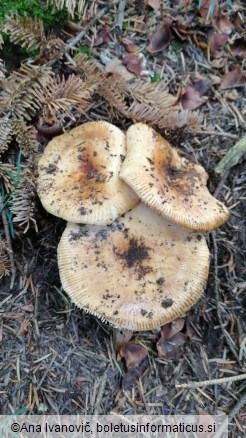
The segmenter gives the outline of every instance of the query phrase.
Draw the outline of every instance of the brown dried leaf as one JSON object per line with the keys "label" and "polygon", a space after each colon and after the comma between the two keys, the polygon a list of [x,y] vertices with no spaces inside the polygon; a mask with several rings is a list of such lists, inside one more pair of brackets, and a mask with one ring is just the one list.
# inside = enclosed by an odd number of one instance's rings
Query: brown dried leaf
{"label": "brown dried leaf", "polygon": [[171,338],[182,330],[184,326],[185,322],[185,320],[181,318],[177,318],[177,319],[169,323],[162,326],[161,331],[161,337],[165,338],[167,340],[171,339]]}
{"label": "brown dried leaf", "polygon": [[131,371],[127,371],[123,378],[122,383],[123,388],[126,390],[128,390],[135,386],[136,380],[138,376],[138,374],[136,370],[129,370]]}
{"label": "brown dried leaf", "polygon": [[23,310],[27,312],[33,313],[32,312],[34,311],[34,307],[32,303],[24,305],[20,308]]}
{"label": "brown dried leaf", "polygon": [[138,45],[135,44],[132,40],[127,38],[123,38],[121,41],[125,48],[129,53],[132,53],[137,52],[138,48],[139,49]]}
{"label": "brown dried leaf", "polygon": [[151,53],[157,53],[164,50],[169,44],[172,38],[171,29],[172,20],[167,18],[160,28],[155,31],[149,38],[149,43],[147,46],[147,50]]}
{"label": "brown dried leaf", "polygon": [[221,10],[220,10],[217,16],[218,17],[215,17],[213,22],[215,26],[220,32],[230,34],[232,30],[234,27],[233,23],[230,20],[227,13],[226,13]]}
{"label": "brown dried leaf", "polygon": [[209,35],[209,39],[208,39],[210,47],[210,52],[212,56],[216,58],[222,56],[222,50],[224,46],[228,39],[228,35],[225,33],[219,34],[221,33],[219,33],[214,32]]}
{"label": "brown dried leaf", "polygon": [[21,323],[20,327],[16,335],[17,337],[25,335],[28,331],[28,327],[30,323],[30,320],[24,319]]}
{"label": "brown dried leaf", "polygon": [[161,337],[157,343],[157,346],[158,356],[161,357],[175,358],[181,353],[181,349],[180,347],[185,344],[186,340],[186,336],[182,333],[177,333],[169,340],[167,340],[163,337]]}
{"label": "brown dried leaf", "polygon": [[144,0],[144,2],[146,5],[151,7],[151,9],[152,7],[154,11],[158,11],[160,9],[161,5],[161,1],[159,0]]}
{"label": "brown dried leaf", "polygon": [[241,86],[246,84],[246,72],[243,72],[240,65],[236,65],[234,69],[224,75],[221,81],[220,89],[222,90],[229,89]]}
{"label": "brown dried leaf", "polygon": [[193,87],[201,96],[204,95],[210,90],[211,86],[212,85],[210,80],[206,78],[204,78],[200,76],[201,79],[196,79],[196,77],[193,81]]}
{"label": "brown dried leaf", "polygon": [[47,138],[51,138],[62,133],[63,132],[63,128],[62,125],[58,124],[53,124],[52,126],[48,126],[38,125],[36,127],[37,131]]}
{"label": "brown dried leaf", "polygon": [[139,365],[147,355],[147,349],[143,347],[140,345],[132,343],[127,343],[123,345],[123,346],[120,350],[120,354],[124,359],[125,357],[126,365],[128,370],[132,370],[138,367]]}
{"label": "brown dried leaf", "polygon": [[140,75],[143,69],[143,58],[141,55],[127,54],[122,57],[123,64],[126,65],[127,69],[132,73],[133,73],[138,76]]}
{"label": "brown dried leaf", "polygon": [[180,99],[181,104],[184,110],[193,110],[201,106],[206,100],[206,98],[200,96],[200,93],[196,90],[194,86],[188,86],[183,94]]}
{"label": "brown dried leaf", "polygon": [[123,65],[122,61],[117,58],[114,58],[113,60],[106,64],[105,70],[107,73],[111,73],[120,75],[122,77],[127,81],[128,81],[134,78],[134,75],[128,71],[126,67]]}
{"label": "brown dried leaf", "polygon": [[114,344],[117,351],[121,351],[120,350],[123,346],[124,345],[129,342],[133,335],[133,332],[129,330],[115,330],[114,333]]}
{"label": "brown dried leaf", "polygon": [[93,46],[96,47],[104,43],[108,43],[110,41],[109,32],[110,34],[110,29],[106,27],[103,27],[103,28],[98,34],[94,40]]}
{"label": "brown dried leaf", "polygon": [[246,56],[246,40],[243,38],[238,38],[240,39],[236,39],[234,43],[229,46],[232,54],[235,56],[244,57]]}
{"label": "brown dried leaf", "polygon": [[192,33],[191,24],[189,21],[185,20],[185,19],[183,16],[179,15],[173,17],[172,31],[183,41],[187,40],[188,36]]}

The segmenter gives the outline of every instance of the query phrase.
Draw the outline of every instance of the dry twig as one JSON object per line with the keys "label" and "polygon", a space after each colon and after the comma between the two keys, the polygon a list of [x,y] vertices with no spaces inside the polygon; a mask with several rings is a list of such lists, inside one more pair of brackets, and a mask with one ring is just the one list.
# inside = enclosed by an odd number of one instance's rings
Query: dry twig
{"label": "dry twig", "polygon": [[223,323],[221,314],[220,305],[220,297],[219,290],[220,290],[218,274],[218,267],[217,248],[216,235],[214,231],[211,233],[212,237],[213,244],[214,250],[214,275],[215,287],[216,305],[218,318],[220,327],[223,334],[230,350],[238,362],[238,356],[236,350],[235,345],[233,341],[226,330]]}
{"label": "dry twig", "polygon": [[225,383],[238,381],[241,380],[246,379],[246,374],[242,374],[240,375],[223,378],[220,378],[216,379],[203,381],[199,382],[191,382],[180,384],[176,384],[175,387],[178,388],[197,388],[209,385],[221,384]]}

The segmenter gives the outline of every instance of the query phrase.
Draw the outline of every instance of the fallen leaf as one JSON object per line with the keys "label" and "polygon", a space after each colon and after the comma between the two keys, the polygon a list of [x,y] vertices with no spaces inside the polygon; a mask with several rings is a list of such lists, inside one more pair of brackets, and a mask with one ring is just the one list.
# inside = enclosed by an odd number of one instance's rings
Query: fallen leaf
{"label": "fallen leaf", "polygon": [[142,361],[147,355],[148,352],[147,349],[140,345],[132,343],[127,343],[123,345],[124,346],[120,349],[120,353],[121,357],[125,358],[126,364],[128,370],[132,370],[139,366],[139,365]]}
{"label": "fallen leaf", "polygon": [[121,76],[127,81],[128,81],[134,78],[134,75],[127,70],[126,66],[123,65],[122,61],[117,58],[114,58],[114,59],[107,63],[105,67],[105,71],[108,73],[115,73]]}
{"label": "fallen leaf", "polygon": [[114,344],[117,351],[121,351],[120,350],[123,346],[125,344],[129,342],[133,335],[133,332],[129,330],[121,329],[123,330],[114,330]]}
{"label": "fallen leaf", "polygon": [[199,107],[206,102],[206,98],[200,96],[200,94],[194,87],[190,86],[188,86],[185,90],[180,99],[181,104],[184,110],[194,110]]}
{"label": "fallen leaf", "polygon": [[241,67],[240,65],[236,65],[234,69],[231,71],[225,74],[222,78],[220,88],[222,90],[229,89],[241,86],[246,84],[246,72],[242,71]]}
{"label": "fallen leaf", "polygon": [[159,0],[144,0],[144,3],[148,6],[150,6],[153,10],[157,11],[159,10],[161,5],[161,1]]}
{"label": "fallen leaf", "polygon": [[186,336],[182,333],[177,333],[169,340],[164,339],[164,337],[162,337],[158,340],[157,345],[158,356],[161,357],[175,358],[176,357],[181,353],[181,349],[180,347],[185,344],[186,340]]}
{"label": "fallen leaf", "polygon": [[228,35],[225,33],[219,34],[221,33],[214,32],[212,34],[211,32],[208,39],[210,47],[210,52],[212,56],[216,58],[222,56],[222,50],[224,46],[228,39]]}
{"label": "fallen leaf", "polygon": [[28,327],[30,323],[30,320],[24,319],[21,323],[20,327],[16,335],[17,337],[25,335],[28,331]]}
{"label": "fallen leaf", "polygon": [[243,38],[237,38],[234,43],[230,45],[229,46],[230,49],[232,54],[235,56],[244,57],[246,57],[246,40]]}
{"label": "fallen leaf", "polygon": [[218,11],[219,6],[217,2],[214,3],[214,7],[213,4],[213,0],[202,0],[202,4],[199,10],[199,13],[202,18],[212,17],[216,15]]}
{"label": "fallen leaf", "polygon": [[36,125],[36,128],[38,132],[42,134],[46,137],[53,137],[62,133],[63,132],[63,128],[61,125],[57,124],[53,124],[53,126],[46,126]]}
{"label": "fallen leaf", "polygon": [[177,318],[177,319],[161,327],[161,337],[162,337],[168,340],[169,339],[173,338],[172,337],[183,329],[185,322],[185,320],[181,318]]}
{"label": "fallen leaf", "polygon": [[173,18],[173,22],[171,27],[172,31],[176,34],[181,41],[184,41],[192,34],[191,23],[184,18],[184,17],[180,15],[177,15],[172,17]]}
{"label": "fallen leaf", "polygon": [[132,53],[137,52],[139,48],[138,45],[135,44],[132,40],[127,38],[123,38],[121,41],[121,42],[124,46],[126,50],[130,53]]}
{"label": "fallen leaf", "polygon": [[233,23],[230,20],[227,13],[224,13],[221,9],[216,17],[214,18],[213,22],[215,26],[220,32],[230,34],[234,27]]}
{"label": "fallen leaf", "polygon": [[135,370],[129,370],[131,371],[127,371],[123,378],[122,383],[123,388],[126,390],[128,390],[135,386],[136,380],[138,376],[138,372]]}
{"label": "fallen leaf", "polygon": [[104,27],[98,34],[94,40],[93,45],[95,47],[96,47],[104,43],[108,43],[110,41],[109,32],[110,34],[110,29],[106,27]]}
{"label": "fallen leaf", "polygon": [[32,312],[34,311],[34,307],[32,303],[24,305],[20,308],[23,310],[27,312]]}
{"label": "fallen leaf", "polygon": [[210,90],[211,86],[212,85],[210,80],[206,78],[196,79],[195,77],[193,81],[193,87],[200,95],[200,96],[204,95]]}
{"label": "fallen leaf", "polygon": [[143,69],[143,57],[139,55],[129,54],[122,56],[122,61],[125,66],[126,64],[127,69],[131,72],[138,76],[140,75]]}
{"label": "fallen leaf", "polygon": [[167,18],[160,28],[155,31],[149,38],[149,43],[147,46],[147,50],[151,53],[156,53],[164,50],[169,44],[171,40],[172,35],[171,32],[171,28],[172,20]]}

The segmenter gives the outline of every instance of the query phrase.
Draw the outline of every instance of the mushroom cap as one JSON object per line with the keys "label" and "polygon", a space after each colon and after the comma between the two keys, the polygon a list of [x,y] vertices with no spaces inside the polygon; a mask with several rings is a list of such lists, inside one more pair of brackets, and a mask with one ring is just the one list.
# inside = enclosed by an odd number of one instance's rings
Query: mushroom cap
{"label": "mushroom cap", "polygon": [[137,123],[129,128],[126,135],[127,149],[127,153],[126,158],[121,168],[120,177],[136,192],[143,202],[164,216],[185,228],[195,231],[209,231],[221,225],[228,219],[229,213],[228,209],[219,201],[211,195],[206,186],[208,175],[202,166],[193,163],[184,158],[179,156],[175,149],[170,146],[170,144],[150,127],[141,123]]}
{"label": "mushroom cap", "polygon": [[139,204],[112,224],[104,227],[68,223],[58,246],[58,264],[62,286],[76,305],[80,307],[117,327],[133,330],[149,330],[173,320],[182,314],[194,304],[200,297],[207,278],[209,266],[209,252],[204,236],[199,234],[189,232],[170,222],[140,202]]}
{"label": "mushroom cap", "polygon": [[139,200],[137,196],[119,177],[119,173],[122,162],[125,157],[125,134],[115,126],[103,121],[88,122],[73,129],[69,132],[55,138],[47,145],[39,162],[38,194],[45,209],[50,213],[71,222],[96,224],[101,225],[112,223],[117,217],[132,208]]}

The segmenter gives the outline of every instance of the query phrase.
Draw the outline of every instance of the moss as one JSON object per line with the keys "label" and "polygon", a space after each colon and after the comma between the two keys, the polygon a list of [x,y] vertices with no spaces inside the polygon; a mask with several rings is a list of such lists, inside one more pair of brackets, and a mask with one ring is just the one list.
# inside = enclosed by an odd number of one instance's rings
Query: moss
{"label": "moss", "polygon": [[83,53],[87,55],[89,58],[92,54],[92,49],[86,45],[83,45],[79,46],[79,47],[77,51],[77,53]]}
{"label": "moss", "polygon": [[6,15],[16,12],[21,16],[27,15],[31,17],[43,20],[45,29],[47,31],[57,27],[62,28],[66,26],[68,18],[68,14],[66,9],[56,10],[50,5],[47,5],[47,1],[35,0],[1,0],[0,17],[0,23],[3,22]]}

